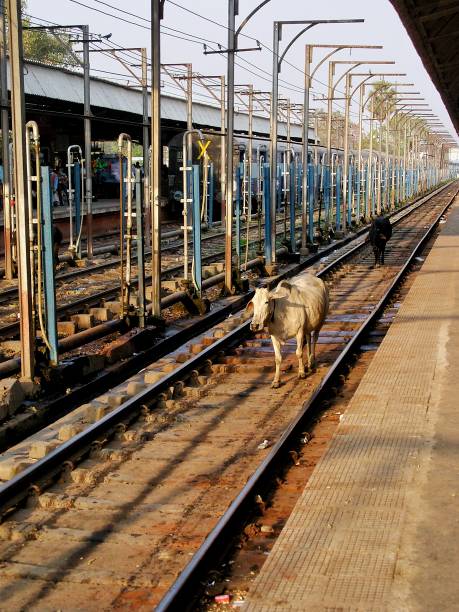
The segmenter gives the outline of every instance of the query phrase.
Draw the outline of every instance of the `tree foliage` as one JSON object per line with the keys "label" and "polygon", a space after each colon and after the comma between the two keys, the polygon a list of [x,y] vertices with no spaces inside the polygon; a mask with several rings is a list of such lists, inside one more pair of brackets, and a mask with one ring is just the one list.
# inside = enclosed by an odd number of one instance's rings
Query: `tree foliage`
{"label": "tree foliage", "polygon": [[394,108],[396,100],[396,91],[390,84],[384,81],[374,82],[372,94],[373,100],[372,106],[373,108],[373,118],[379,121],[384,121],[388,113],[390,113]]}
{"label": "tree foliage", "polygon": [[[70,35],[60,32],[55,34],[45,30],[31,30],[24,28],[23,33],[24,58],[62,67],[73,67],[78,65],[78,62],[71,51]],[[22,0],[23,25],[27,27],[31,25],[29,17],[25,14],[27,7],[27,0]]]}

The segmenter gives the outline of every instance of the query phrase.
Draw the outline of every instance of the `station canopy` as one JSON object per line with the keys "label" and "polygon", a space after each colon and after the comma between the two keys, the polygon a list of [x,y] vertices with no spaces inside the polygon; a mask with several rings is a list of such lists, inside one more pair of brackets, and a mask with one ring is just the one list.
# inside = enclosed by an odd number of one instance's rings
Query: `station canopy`
{"label": "station canopy", "polygon": [[391,0],[406,28],[425,67],[442,98],[457,132],[459,133],[459,0]]}

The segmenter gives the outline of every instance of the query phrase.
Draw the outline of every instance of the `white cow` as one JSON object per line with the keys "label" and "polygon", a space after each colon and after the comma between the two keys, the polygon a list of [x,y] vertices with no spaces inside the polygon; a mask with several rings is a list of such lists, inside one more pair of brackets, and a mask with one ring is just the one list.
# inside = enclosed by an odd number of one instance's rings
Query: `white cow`
{"label": "white cow", "polygon": [[[282,281],[272,293],[267,288],[256,288],[254,297],[247,306],[248,310],[253,309],[253,317],[250,325],[251,331],[260,331],[267,327],[271,338],[275,354],[276,373],[271,387],[276,388],[280,387],[280,369],[282,360],[281,347],[288,339],[296,337],[297,343],[296,355],[299,361],[298,378],[306,378],[303,360],[303,348],[306,340],[308,351],[308,369],[312,368],[315,362],[315,349],[320,330],[328,313],[329,305],[329,295],[328,288],[322,280],[311,274],[305,274],[292,283]],[[311,349],[311,334],[312,336],[312,352]]]}

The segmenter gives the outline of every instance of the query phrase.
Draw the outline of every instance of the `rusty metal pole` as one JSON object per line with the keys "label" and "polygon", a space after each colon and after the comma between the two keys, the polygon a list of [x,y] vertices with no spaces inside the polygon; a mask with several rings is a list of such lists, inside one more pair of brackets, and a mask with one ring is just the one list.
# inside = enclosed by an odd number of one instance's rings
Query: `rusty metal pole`
{"label": "rusty metal pole", "polygon": [[20,0],[8,0],[10,62],[14,152],[15,180],[15,190],[17,217],[17,225],[19,297],[21,352],[21,376],[27,382],[33,382],[35,363],[35,349],[34,316],[32,298],[32,288],[33,278],[30,266],[28,230],[29,226],[29,211],[26,160],[25,108],[23,66],[23,49]]}
{"label": "rusty metal pole", "polygon": [[345,80],[345,108],[344,131],[344,141],[343,145],[344,153],[343,176],[343,189],[342,187],[343,198],[342,209],[343,207],[342,224],[342,231],[345,233],[347,229],[348,194],[349,155],[349,128],[351,97],[351,81],[352,77],[351,73],[347,73]]}
{"label": "rusty metal pole", "polygon": [[143,134],[142,138],[143,154],[143,206],[140,208],[145,216],[145,243],[147,247],[150,245],[150,231],[151,223],[149,201],[150,201],[149,194],[150,187],[149,174],[149,127],[148,98],[148,83],[147,74],[148,70],[147,59],[147,52],[146,48],[141,48],[141,77],[142,89],[143,111]]}
{"label": "rusty metal pole", "polygon": [[[301,249],[300,253],[305,256],[308,252],[307,244],[308,236],[308,191],[309,187],[308,180],[308,154],[309,122],[309,107],[310,85],[311,84],[310,73],[312,58],[313,45],[305,45],[305,64],[304,87],[304,100],[303,98],[304,110],[302,136],[302,157],[303,161],[302,188],[301,235]],[[313,223],[312,218],[309,223]]]}
{"label": "rusty metal pole", "polygon": [[83,46],[84,91],[84,140],[85,162],[85,192],[86,208],[87,256],[88,260],[93,258],[92,207],[92,198],[93,200],[92,188],[91,127],[90,90],[90,86],[89,33],[89,25],[82,26]]}
{"label": "rusty metal pole", "polygon": [[151,58],[151,102],[152,106],[151,113],[151,220],[152,242],[152,316],[161,317],[161,228],[160,224],[161,188],[161,149],[160,116],[161,109],[160,100],[160,78],[161,74],[160,51],[160,24],[164,0],[152,0],[151,7],[151,43],[152,47]]}
{"label": "rusty metal pole", "polygon": [[12,237],[13,227],[10,201],[11,197],[10,178],[9,149],[9,123],[8,100],[7,73],[7,54],[8,50],[7,41],[7,34],[5,8],[5,4],[4,0],[0,0],[0,61],[1,117],[2,147],[3,167],[3,204],[4,226],[4,245],[5,279],[12,279],[14,275],[13,256],[13,242]]}
{"label": "rusty metal pole", "polygon": [[233,174],[234,170],[233,149],[234,115],[234,69],[236,41],[235,32],[235,18],[237,11],[237,4],[236,0],[228,0],[228,50],[227,73],[227,100],[226,105],[227,109],[226,118],[226,186],[225,251],[225,292],[232,293],[233,289],[232,236],[233,210]]}

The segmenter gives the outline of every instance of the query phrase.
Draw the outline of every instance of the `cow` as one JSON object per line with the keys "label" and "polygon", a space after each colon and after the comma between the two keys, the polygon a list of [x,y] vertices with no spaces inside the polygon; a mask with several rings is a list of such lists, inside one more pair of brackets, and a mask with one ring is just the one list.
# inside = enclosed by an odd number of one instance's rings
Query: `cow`
{"label": "cow", "polygon": [[371,224],[369,235],[370,243],[372,245],[375,259],[374,268],[379,264],[384,265],[384,257],[386,245],[392,235],[392,227],[388,218],[381,215],[374,218]]}
{"label": "cow", "polygon": [[250,327],[251,331],[261,331],[267,326],[273,344],[276,369],[272,387],[277,389],[280,385],[280,369],[282,360],[281,347],[288,339],[295,337],[297,342],[296,355],[298,359],[298,378],[302,379],[306,377],[305,369],[303,361],[303,349],[306,341],[308,351],[307,358],[308,370],[315,365],[315,352],[318,335],[328,313],[329,303],[329,293],[326,284],[316,276],[309,274],[305,274],[291,283],[282,280],[274,291],[270,291],[266,288],[256,288],[254,296],[247,306],[248,311],[254,311]]}

